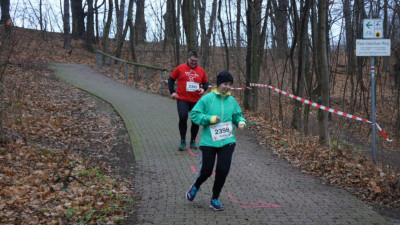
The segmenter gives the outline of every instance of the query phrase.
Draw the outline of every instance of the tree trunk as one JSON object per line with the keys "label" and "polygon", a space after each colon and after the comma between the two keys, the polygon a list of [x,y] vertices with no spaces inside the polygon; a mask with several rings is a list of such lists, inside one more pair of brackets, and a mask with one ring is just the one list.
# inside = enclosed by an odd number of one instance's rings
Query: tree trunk
{"label": "tree trunk", "polygon": [[[301,9],[301,18],[299,26],[298,24],[299,29],[298,33],[300,34],[299,40],[298,59],[297,81],[295,95],[302,97],[304,97],[304,90],[306,73],[310,73],[306,69],[308,62],[307,45],[308,47],[308,26],[310,5],[311,5],[309,0],[305,0],[304,5]],[[292,127],[298,129],[299,131],[303,131],[304,127],[302,115],[302,102],[296,101],[294,103],[294,109],[292,121]],[[297,12],[296,8],[294,8],[294,12]],[[294,26],[298,26],[295,23]]]}
{"label": "tree trunk", "polygon": [[110,29],[112,18],[113,4],[112,0],[109,0],[109,9],[108,13],[107,20],[104,30],[103,37],[103,52],[108,53],[108,47],[109,35]]}
{"label": "tree trunk", "polygon": [[63,19],[64,33],[64,41],[63,48],[66,49],[70,49],[72,48],[71,43],[70,25],[70,13],[69,0],[64,0],[64,15]]}
{"label": "tree trunk", "polygon": [[230,65],[229,58],[229,49],[226,38],[224,29],[224,25],[221,16],[221,8],[222,0],[219,0],[218,13],[218,18],[220,25],[220,27],[224,44],[225,53],[226,61],[226,65],[225,69],[228,70],[229,70]]}
{"label": "tree trunk", "polygon": [[278,0],[278,4],[277,5],[277,0],[272,1],[273,5],[275,14],[275,18],[274,23],[276,34],[275,33],[276,47],[276,53],[278,58],[286,58],[288,46],[287,45],[287,32],[288,8],[289,0]]}
{"label": "tree trunk", "polygon": [[85,47],[88,51],[93,52],[94,50],[92,45],[94,41],[95,37],[94,36],[94,21],[93,4],[93,0],[87,0],[88,7],[87,20],[87,26],[86,24],[87,29],[85,37]]}
{"label": "tree trunk", "polygon": [[240,14],[241,10],[241,0],[237,0],[237,4],[236,21],[236,45],[238,49],[239,52],[241,45],[241,36],[240,32],[241,28],[240,22],[241,16],[240,18],[241,12]]}
{"label": "tree trunk", "polygon": [[180,63],[180,40],[181,34],[180,29],[180,25],[181,5],[181,0],[177,0],[177,6],[179,6],[175,8],[177,9],[176,15],[174,18],[174,25],[175,23],[174,30],[175,49],[175,51],[176,66],[178,66]]}
{"label": "tree trunk", "polygon": [[0,0],[1,15],[0,24],[5,24],[10,18],[10,12],[9,14],[10,6],[10,0]]}
{"label": "tree trunk", "polygon": [[182,5],[182,17],[183,27],[185,32],[188,50],[189,53],[189,51],[197,49],[196,25],[197,19],[195,16],[194,0],[183,0]]}
{"label": "tree trunk", "polygon": [[[117,3],[115,8],[117,13],[117,31],[116,35],[117,47],[115,54],[116,58],[120,58],[122,50],[123,44],[126,34],[128,26],[126,24],[125,31],[123,26],[125,11],[125,0],[121,0],[121,2],[120,9],[118,9]],[[119,0],[116,0],[116,4],[118,1]]]}
{"label": "tree trunk", "polygon": [[[350,76],[351,86],[352,84],[351,90],[355,90],[354,89],[354,78],[356,70],[355,56],[354,51],[354,35],[355,35],[353,27],[352,14],[353,14],[351,8],[350,0],[344,0],[343,7],[343,15],[345,20],[346,42],[347,67],[347,71],[349,78]],[[353,91],[351,91],[351,98],[352,100],[354,96]],[[345,94],[346,90],[344,90]]]}
{"label": "tree trunk", "polygon": [[[321,100],[322,105],[329,106],[329,72],[327,50],[326,32],[327,26],[326,28],[327,10],[327,0],[320,0],[318,3],[318,43],[317,48],[318,58],[318,62],[320,66],[320,76],[318,80],[319,85],[322,93]],[[320,143],[326,146],[329,144],[328,127],[328,112],[323,110],[319,110],[318,113],[319,137]]]}
{"label": "tree trunk", "polygon": [[133,23],[133,4],[135,0],[129,0],[128,12],[127,19],[127,25],[129,26],[130,32],[129,44],[131,53],[132,59],[133,62],[137,62],[135,45],[134,41],[134,37],[135,29]]}
{"label": "tree trunk", "polygon": [[123,45],[124,43],[125,37],[126,37],[129,26],[128,20],[127,22],[126,20],[126,24],[121,37],[122,41],[119,41],[117,44],[116,52],[116,56],[117,58],[121,58]]}
{"label": "tree trunk", "polygon": [[[266,30],[268,18],[265,16],[263,27],[261,25],[262,20],[261,18],[262,0],[248,0],[248,9],[246,10],[247,30],[246,34],[247,34],[248,43],[246,57],[246,86],[250,86],[249,84],[253,82],[258,83],[259,79],[261,62],[262,62],[264,51],[264,45],[266,34]],[[258,88],[254,86],[251,90],[247,89],[245,90],[244,95],[243,105],[246,110],[257,111],[258,101]],[[268,12],[268,7],[265,11]],[[268,16],[268,13],[264,14]]]}
{"label": "tree trunk", "polygon": [[[361,38],[362,30],[362,20],[367,17],[366,16],[364,6],[364,1],[362,0],[357,0],[354,2],[356,21],[356,36],[357,38]],[[357,74],[357,85],[359,85],[361,90],[361,94],[365,91],[367,90],[363,82],[362,76],[363,74],[362,67],[363,69],[363,58],[358,56],[357,61],[357,69],[358,67]]]}
{"label": "tree trunk", "polygon": [[174,36],[174,25],[175,27],[174,19],[176,11],[175,8],[175,0],[167,0],[166,5],[167,3],[165,15],[163,15],[165,26],[164,41],[164,45],[171,44],[173,44]]}
{"label": "tree trunk", "polygon": [[212,10],[211,15],[208,26],[208,30],[206,30],[205,18],[206,12],[206,0],[201,0],[200,13],[200,17],[201,37],[201,51],[202,65],[203,69],[208,67],[209,49],[211,36],[216,16],[216,10],[217,0],[213,0],[212,6]]}
{"label": "tree trunk", "polygon": [[72,38],[77,39],[84,39],[85,34],[84,17],[85,17],[82,5],[82,0],[71,0],[72,23]]}
{"label": "tree trunk", "polygon": [[136,3],[136,8],[135,27],[135,40],[136,44],[143,43],[146,41],[146,35],[147,29],[146,25],[144,12],[145,0],[137,0]]}
{"label": "tree trunk", "polygon": [[95,39],[95,43],[99,43],[99,23],[98,14],[98,10],[105,2],[105,0],[103,0],[103,1],[99,6],[97,5],[98,1],[99,0],[95,0],[94,6],[95,22],[95,32],[96,30]]}
{"label": "tree trunk", "polygon": [[40,31],[41,31],[45,30],[43,28],[43,20],[42,5],[42,0],[40,0],[39,3],[39,17]]}
{"label": "tree trunk", "polygon": [[98,0],[95,0],[94,6],[95,22],[95,43],[99,43],[99,26],[98,22],[99,24],[98,15],[98,8],[97,6]]}

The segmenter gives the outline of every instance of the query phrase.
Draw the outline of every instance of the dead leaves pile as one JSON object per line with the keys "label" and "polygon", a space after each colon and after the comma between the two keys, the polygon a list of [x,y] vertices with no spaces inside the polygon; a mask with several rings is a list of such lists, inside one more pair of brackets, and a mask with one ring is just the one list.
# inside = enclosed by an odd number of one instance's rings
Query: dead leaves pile
{"label": "dead leaves pile", "polygon": [[4,123],[6,139],[9,141],[0,148],[0,224],[36,224],[95,223],[114,224],[124,220],[134,204],[131,188],[132,181],[117,174],[112,174],[112,167],[104,161],[114,158],[113,147],[116,142],[116,127],[112,125],[110,115],[97,115],[96,106],[85,100],[85,94],[59,81],[46,70],[30,65],[26,65],[22,67],[10,65],[7,69],[5,79],[6,92],[4,101],[7,105]]}
{"label": "dead leaves pile", "polygon": [[298,133],[296,131],[281,129],[282,125],[278,122],[273,122],[263,116],[246,111],[245,116],[248,120],[249,128],[256,133],[259,144],[270,147],[274,154],[289,161],[292,164],[303,172],[312,174],[322,178],[326,183],[343,187],[359,197],[361,199],[373,204],[384,205],[391,208],[400,208],[400,173],[390,168],[384,167],[380,164],[375,165],[369,160],[349,146],[343,144],[331,143],[332,148],[321,147],[318,143],[318,138],[313,136],[305,136]]}

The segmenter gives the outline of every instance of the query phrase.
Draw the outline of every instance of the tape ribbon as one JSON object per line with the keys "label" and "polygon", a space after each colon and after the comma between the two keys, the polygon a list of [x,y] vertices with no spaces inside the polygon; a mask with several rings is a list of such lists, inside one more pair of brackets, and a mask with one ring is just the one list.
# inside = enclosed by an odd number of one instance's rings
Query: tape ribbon
{"label": "tape ribbon", "polygon": [[331,112],[332,113],[339,115],[356,120],[368,123],[372,125],[376,125],[377,128],[381,133],[387,141],[391,142],[391,141],[382,129],[377,123],[372,123],[371,121],[349,114],[330,108],[313,102],[308,100],[291,94],[269,85],[263,84],[250,83],[250,86],[255,87],[266,87],[278,92],[283,95],[285,95],[291,98],[302,102],[306,104],[308,104],[319,109]]}

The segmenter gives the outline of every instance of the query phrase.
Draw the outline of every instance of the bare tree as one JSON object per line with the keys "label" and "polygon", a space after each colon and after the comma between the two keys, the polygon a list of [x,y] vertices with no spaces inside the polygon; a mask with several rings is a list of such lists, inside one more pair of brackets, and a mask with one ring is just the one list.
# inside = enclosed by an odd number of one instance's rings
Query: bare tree
{"label": "bare tree", "polygon": [[187,42],[188,51],[192,50],[197,49],[197,44],[196,27],[197,19],[195,16],[195,9],[194,0],[183,0],[182,5],[182,20]]}
{"label": "bare tree", "polygon": [[94,35],[94,19],[93,0],[87,0],[88,7],[86,29],[85,42],[85,46],[88,51],[94,51],[92,44],[93,44],[95,38]]}
{"label": "bare tree", "polygon": [[225,62],[226,64],[225,69],[228,70],[229,70],[230,63],[229,60],[229,49],[226,37],[224,28],[224,24],[221,17],[221,10],[222,0],[219,0],[218,7],[218,19],[220,24],[220,28],[223,40],[225,52],[225,56],[226,60]]}
{"label": "bare tree", "polygon": [[287,28],[288,12],[288,8],[289,0],[273,0],[272,3],[274,11],[274,24],[276,33],[274,39],[276,43],[276,52],[278,57],[281,58],[285,58],[286,56],[288,47],[287,46]]}
{"label": "bare tree", "polygon": [[175,15],[176,12],[175,7],[175,0],[167,0],[166,5],[166,11],[164,15],[163,16],[165,25],[164,40],[164,46],[167,44],[173,44],[174,36],[174,28],[175,24],[174,21],[176,20]]}
{"label": "bare tree", "polygon": [[144,43],[146,40],[146,35],[147,29],[146,25],[144,12],[145,0],[136,0],[136,7],[135,28],[135,40],[136,44],[140,43]]}
{"label": "bare tree", "polygon": [[[266,34],[266,30],[268,18],[265,16],[263,26],[261,27],[262,22],[261,15],[262,4],[262,0],[247,0],[248,7],[246,12],[247,24],[247,35],[248,43],[246,57],[246,86],[251,86],[248,84],[252,82],[257,83],[259,80],[260,68],[264,53],[264,46]],[[245,90],[243,104],[245,109],[248,110],[257,111],[258,103],[258,88],[254,86],[251,90],[247,89]],[[267,7],[266,12],[269,11]]]}
{"label": "bare tree", "polygon": [[98,43],[99,41],[99,25],[98,12],[99,14],[98,10],[105,2],[105,0],[103,0],[103,1],[99,6],[98,4],[98,0],[95,0],[94,7],[95,21],[95,25],[96,35],[95,42]]}
{"label": "bare tree", "polygon": [[[320,87],[321,93],[321,104],[325,106],[329,106],[329,67],[328,63],[327,46],[326,32],[327,28],[326,26],[327,14],[327,0],[320,0],[318,3],[318,46],[317,44],[318,63],[320,66],[320,76],[317,77],[318,83]],[[329,145],[328,126],[328,112],[323,110],[319,110],[318,113],[319,139],[322,145]]]}
{"label": "bare tree", "polygon": [[216,16],[216,10],[217,0],[213,0],[212,6],[212,10],[208,26],[208,29],[206,30],[205,18],[206,12],[206,0],[201,0],[200,9],[200,18],[201,38],[201,49],[202,67],[207,69],[209,56],[210,48],[210,41],[213,28]]}
{"label": "bare tree", "polygon": [[84,39],[85,33],[85,28],[84,21],[85,15],[82,4],[82,0],[72,0],[71,2],[72,22],[72,38],[77,39]]}
{"label": "bare tree", "polygon": [[240,32],[241,24],[240,26],[241,18],[241,0],[237,0],[237,4],[236,17],[236,44],[237,48],[240,48],[241,46],[241,36]]}
{"label": "bare tree", "polygon": [[[127,34],[128,29],[134,30],[133,29],[132,17],[133,11],[133,4],[134,0],[130,0],[128,10],[128,18],[126,22],[126,24],[121,37],[119,42],[118,40],[116,52],[116,57],[119,58],[121,57],[123,45]],[[136,55],[134,46],[135,45],[131,46],[132,58],[133,59],[136,61]],[[130,33],[134,34],[133,32]],[[133,40],[132,43],[134,43]],[[133,35],[132,36],[133,38]]]}
{"label": "bare tree", "polygon": [[[125,0],[121,0],[121,4],[119,8],[118,4],[118,0],[115,0],[115,7],[117,18],[117,29],[116,36],[117,48],[115,54],[115,55],[118,59],[121,55],[122,48],[124,39],[126,35],[126,31],[125,31],[125,35],[123,35],[123,30],[124,26],[123,26],[125,11]],[[128,25],[127,27],[126,25],[126,30],[127,30]]]}
{"label": "bare tree", "polygon": [[40,0],[39,3],[39,19],[40,29],[41,31],[45,30],[43,28],[43,20],[42,5],[42,0]]}
{"label": "bare tree", "polygon": [[64,0],[64,13],[63,17],[64,33],[64,41],[63,48],[66,49],[70,49],[72,48],[71,43],[70,25],[70,13],[69,0]]}
{"label": "bare tree", "polygon": [[103,40],[103,44],[102,42],[103,48],[103,52],[108,52],[108,47],[109,35],[111,24],[112,18],[113,4],[112,0],[108,0],[109,2],[107,21],[105,27],[104,26]]}
{"label": "bare tree", "polygon": [[10,0],[1,0],[0,3],[1,15],[0,24],[5,24],[10,18],[10,12],[9,14],[10,6]]}
{"label": "bare tree", "polygon": [[133,23],[133,4],[135,0],[129,0],[128,12],[127,17],[127,26],[129,26],[130,33],[130,37],[129,42],[132,59],[132,61],[136,62],[137,60],[136,55],[136,51],[135,47],[134,38],[135,29]]}
{"label": "bare tree", "polygon": [[[306,77],[310,77],[309,73],[310,73],[308,65],[309,65],[308,58],[308,45],[309,47],[308,38],[308,30],[309,14],[311,3],[310,5],[310,0],[305,0],[303,6],[301,6],[300,15],[301,18],[298,25],[296,23],[293,25],[299,28],[298,33],[300,34],[299,40],[297,57],[298,57],[297,79],[293,79],[297,81],[295,95],[302,97],[304,96],[305,81]],[[292,127],[296,128],[301,131],[303,131],[304,127],[302,115],[302,102],[296,101],[293,103],[295,104],[292,121]],[[292,1],[292,7],[296,7],[295,1]],[[297,14],[296,10],[293,12]],[[292,69],[295,70],[295,68]]]}
{"label": "bare tree", "polygon": [[7,115],[8,104],[6,101],[7,96],[5,96],[5,90],[6,86],[4,82],[5,77],[7,72],[7,68],[10,63],[11,58],[14,53],[14,49],[18,42],[19,38],[15,37],[15,35],[12,31],[11,23],[9,18],[6,22],[4,27],[0,25],[0,53],[1,51],[0,58],[0,146],[4,146],[7,142],[5,135],[4,123],[4,119]]}

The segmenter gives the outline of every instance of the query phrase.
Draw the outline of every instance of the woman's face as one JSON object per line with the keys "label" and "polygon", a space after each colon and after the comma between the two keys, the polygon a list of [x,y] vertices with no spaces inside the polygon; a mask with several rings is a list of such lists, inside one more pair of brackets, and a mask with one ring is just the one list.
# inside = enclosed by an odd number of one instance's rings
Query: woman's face
{"label": "woman's face", "polygon": [[220,84],[217,88],[218,92],[224,95],[229,91],[231,90],[232,82],[228,81],[226,82],[224,82]]}

